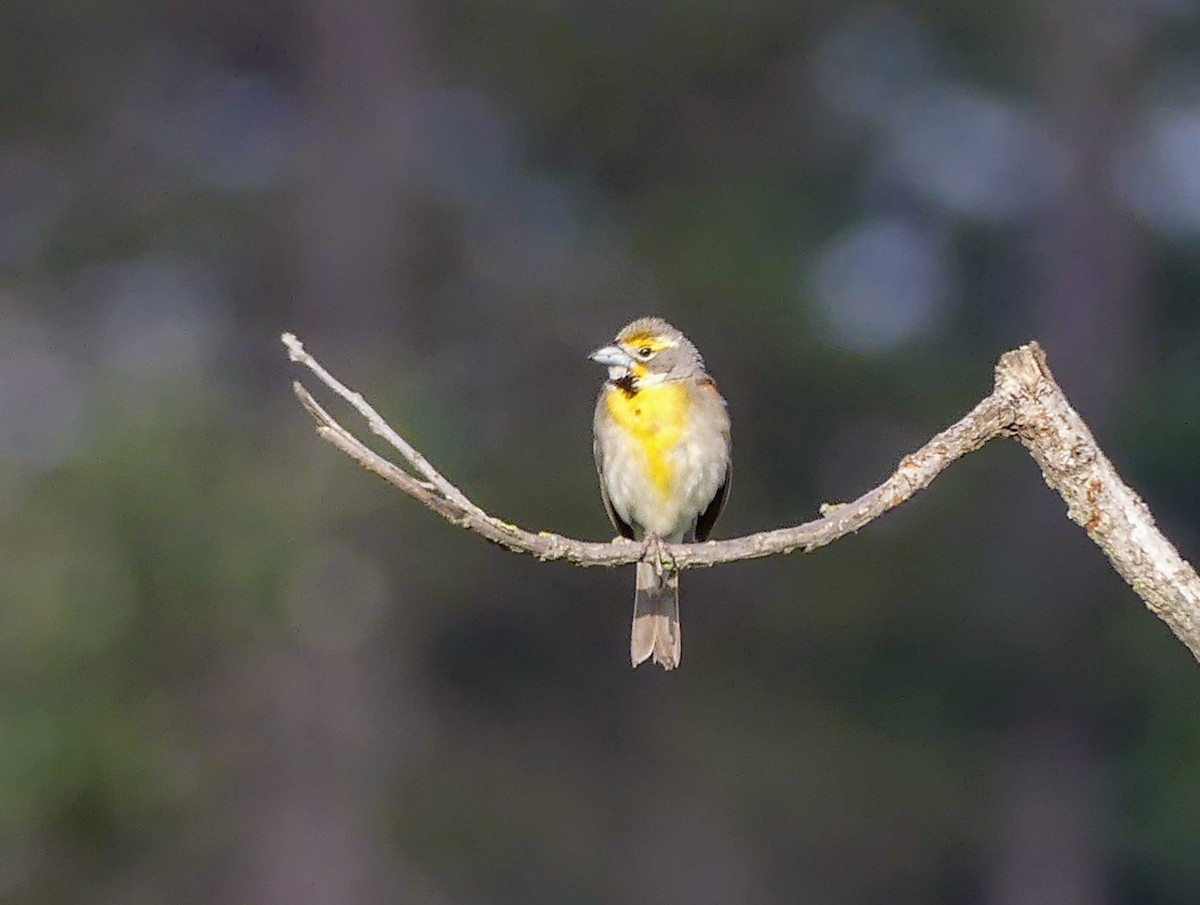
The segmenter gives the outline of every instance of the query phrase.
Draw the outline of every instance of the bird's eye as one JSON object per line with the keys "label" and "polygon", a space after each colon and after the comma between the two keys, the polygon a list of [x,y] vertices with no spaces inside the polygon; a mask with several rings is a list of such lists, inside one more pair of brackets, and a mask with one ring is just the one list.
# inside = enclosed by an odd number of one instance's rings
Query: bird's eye
{"label": "bird's eye", "polygon": [[637,353],[640,358],[644,359],[648,359],[653,354],[653,350],[648,346],[644,346],[639,349]]}

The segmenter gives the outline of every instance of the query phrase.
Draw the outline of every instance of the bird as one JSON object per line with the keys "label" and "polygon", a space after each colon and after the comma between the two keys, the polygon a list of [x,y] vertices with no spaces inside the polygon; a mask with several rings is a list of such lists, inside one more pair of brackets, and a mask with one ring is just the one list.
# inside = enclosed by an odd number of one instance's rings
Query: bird
{"label": "bird", "polygon": [[[636,318],[619,331],[612,343],[592,351],[588,358],[608,369],[594,411],[594,455],[604,507],[621,537],[658,544],[706,540],[729,495],[731,479],[731,429],[727,406],[695,345],[679,330],[658,316]],[[633,667],[651,658],[667,671],[678,667],[681,657],[677,572],[659,562],[638,561],[630,649]]]}

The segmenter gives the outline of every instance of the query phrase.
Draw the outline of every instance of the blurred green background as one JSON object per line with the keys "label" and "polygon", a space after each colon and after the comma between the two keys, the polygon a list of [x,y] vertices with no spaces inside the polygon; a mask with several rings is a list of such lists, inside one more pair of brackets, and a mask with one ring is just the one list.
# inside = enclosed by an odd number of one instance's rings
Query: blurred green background
{"label": "blurred green background", "polygon": [[875,484],[898,460],[985,395],[1000,352],[1038,337],[1067,393],[1186,556],[1197,550],[1200,437],[1200,7],[1189,0],[822,1],[818,0],[371,0],[8,1],[0,10],[0,901],[14,905],[161,903],[960,903],[1050,905],[1200,902],[1200,672],[1189,654],[1107,566],[1017,445],[993,444],[955,466],[912,504],[821,552],[687,573],[682,584],[687,654],[678,673],[627,666],[632,570],[590,571],[513,556],[435,518],[319,441],[291,395],[280,331],[290,329],[486,508],[530,528],[608,539],[591,461],[590,414],[601,371],[583,357],[635,314],[663,313],[699,344],[733,411],[737,478],[718,537],[798,522]]}

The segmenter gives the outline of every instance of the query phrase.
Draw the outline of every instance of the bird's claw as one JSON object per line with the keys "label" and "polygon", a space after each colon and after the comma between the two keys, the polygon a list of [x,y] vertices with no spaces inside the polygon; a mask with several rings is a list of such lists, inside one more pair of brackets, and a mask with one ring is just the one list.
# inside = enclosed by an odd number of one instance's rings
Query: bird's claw
{"label": "bird's claw", "polygon": [[660,578],[664,573],[665,569],[664,560],[666,557],[663,540],[654,534],[647,537],[646,542],[648,552],[652,554],[652,560],[656,573]]}

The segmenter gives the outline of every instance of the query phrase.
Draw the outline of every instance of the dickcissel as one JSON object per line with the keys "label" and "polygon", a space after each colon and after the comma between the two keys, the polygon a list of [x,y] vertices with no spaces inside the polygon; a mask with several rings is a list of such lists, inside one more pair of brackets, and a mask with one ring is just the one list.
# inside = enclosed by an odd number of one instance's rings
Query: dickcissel
{"label": "dickcissel", "polygon": [[[612,344],[596,350],[588,357],[608,368],[608,377],[600,392],[594,414],[594,453],[604,504],[611,520],[621,536],[637,540],[652,538],[668,543],[707,539],[728,495],[731,475],[730,423],[726,403],[708,374],[697,348],[677,329],[658,317],[643,317],[622,328]],[[630,655],[634,666],[651,657],[666,670],[678,666],[681,655],[677,572],[654,563],[638,562]]]}

